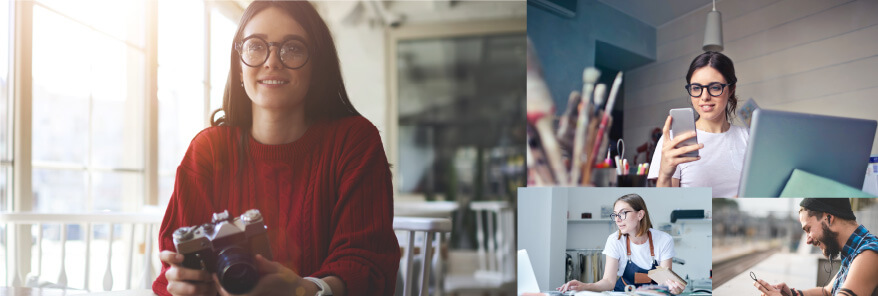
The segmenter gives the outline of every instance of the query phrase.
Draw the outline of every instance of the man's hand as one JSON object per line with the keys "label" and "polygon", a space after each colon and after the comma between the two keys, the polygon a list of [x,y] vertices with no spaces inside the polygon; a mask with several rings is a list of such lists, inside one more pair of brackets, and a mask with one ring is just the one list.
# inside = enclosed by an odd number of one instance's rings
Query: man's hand
{"label": "man's hand", "polygon": [[[785,296],[785,295],[781,293],[781,291],[768,283],[762,280],[757,280],[753,285],[763,293],[760,295],[767,296]],[[789,292],[789,290],[786,291]],[[790,294],[785,294],[788,295]]]}
{"label": "man's hand", "polygon": [[774,288],[780,291],[782,295],[787,296],[795,296],[797,295],[792,295],[792,291],[791,291],[790,287],[786,286],[788,285],[784,283],[780,283],[776,285],[771,286]]}

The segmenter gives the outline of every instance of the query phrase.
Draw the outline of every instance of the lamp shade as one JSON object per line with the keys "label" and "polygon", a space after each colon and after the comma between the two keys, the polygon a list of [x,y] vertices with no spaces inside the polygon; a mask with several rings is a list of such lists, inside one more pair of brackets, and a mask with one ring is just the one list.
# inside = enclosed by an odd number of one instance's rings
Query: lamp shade
{"label": "lamp shade", "polygon": [[707,22],[705,30],[704,40],[703,47],[702,47],[704,51],[710,51],[721,52],[723,48],[722,26],[721,15],[719,11],[714,10],[709,12],[707,16]]}

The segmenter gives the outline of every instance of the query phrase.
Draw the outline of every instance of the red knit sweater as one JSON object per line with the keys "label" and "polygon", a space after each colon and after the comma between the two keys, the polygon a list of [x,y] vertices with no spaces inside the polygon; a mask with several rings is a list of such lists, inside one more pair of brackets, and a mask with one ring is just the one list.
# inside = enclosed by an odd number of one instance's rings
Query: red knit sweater
{"label": "red knit sweater", "polygon": [[[195,137],[177,171],[175,187],[162,223],[159,240],[160,249],[175,251],[171,235],[176,228],[210,222],[212,213],[228,210],[231,217],[236,217],[249,209],[260,209],[267,227],[274,259],[303,277],[310,276],[320,278],[332,275],[339,277],[345,284],[348,295],[390,295],[394,293],[400,255],[398,242],[392,228],[393,206],[390,170],[377,129],[363,117],[354,116],[312,125],[300,139],[289,144],[275,145],[260,144],[249,136],[241,140],[242,130],[232,127],[209,127]],[[153,291],[160,295],[168,295],[165,274],[169,266],[163,263],[161,273],[153,284]],[[240,140],[246,145],[245,159],[240,159]]]}

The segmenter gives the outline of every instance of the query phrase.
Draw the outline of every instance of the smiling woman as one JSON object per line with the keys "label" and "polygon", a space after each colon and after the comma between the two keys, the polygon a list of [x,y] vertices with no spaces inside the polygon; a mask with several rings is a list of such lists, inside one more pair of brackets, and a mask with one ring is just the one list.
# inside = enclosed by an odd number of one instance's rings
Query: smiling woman
{"label": "smiling woman", "polygon": [[[731,58],[717,52],[705,52],[693,60],[687,73],[685,89],[690,98],[692,107],[699,115],[696,125],[696,133],[678,135],[670,140],[669,131],[672,119],[669,115],[666,121],[662,137],[658,140],[650,168],[648,179],[657,179],[657,187],[712,187],[714,197],[731,197],[737,194],[749,133],[746,128],[730,125],[731,115],[735,113],[737,102],[736,87],[737,79]],[[681,142],[696,136],[700,145],[680,146]],[[684,157],[682,154],[699,149],[699,157]]]}
{"label": "smiling woman", "polygon": [[398,243],[392,228],[392,192],[389,167],[377,129],[354,109],[347,96],[334,43],[326,25],[310,3],[295,1],[254,1],[244,12],[230,48],[230,69],[221,109],[214,113],[223,115],[193,139],[179,168],[160,234],[163,268],[152,289],[158,294],[213,294],[224,291],[207,271],[184,268],[171,235],[177,228],[209,222],[211,214],[228,210],[231,217],[250,209],[260,209],[271,246],[273,263],[261,257],[251,258],[263,275],[251,292],[294,291],[299,295],[388,295],[394,290],[400,254]]}

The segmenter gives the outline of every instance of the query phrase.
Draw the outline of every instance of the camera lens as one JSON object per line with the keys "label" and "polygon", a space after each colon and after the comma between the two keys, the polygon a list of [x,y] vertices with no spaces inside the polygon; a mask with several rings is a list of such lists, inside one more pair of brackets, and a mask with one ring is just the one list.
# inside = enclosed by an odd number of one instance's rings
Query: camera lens
{"label": "camera lens", "polygon": [[258,272],[253,262],[252,256],[242,248],[237,245],[221,250],[217,258],[217,276],[223,288],[230,293],[235,294],[243,294],[248,292],[254,287],[258,280],[259,276]]}

